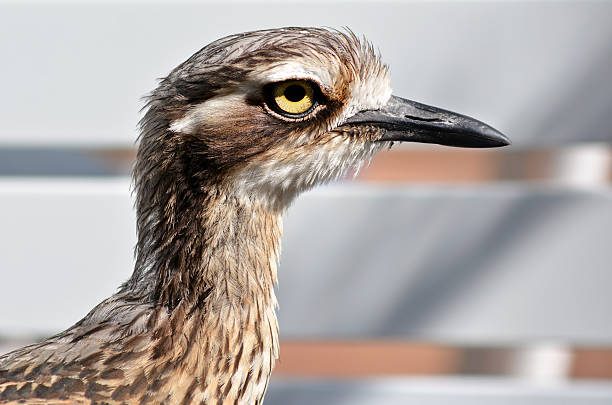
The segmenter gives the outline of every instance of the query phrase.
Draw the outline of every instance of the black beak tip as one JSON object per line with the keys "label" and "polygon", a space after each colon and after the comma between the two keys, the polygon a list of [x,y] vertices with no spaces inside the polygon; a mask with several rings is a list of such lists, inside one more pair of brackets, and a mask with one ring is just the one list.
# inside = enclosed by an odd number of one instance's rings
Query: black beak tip
{"label": "black beak tip", "polygon": [[482,147],[501,147],[508,146],[512,144],[511,140],[503,134],[495,129],[491,127],[487,126],[485,130],[481,132],[479,137],[482,142]]}
{"label": "black beak tip", "polygon": [[500,132],[493,128],[481,122],[473,120],[466,125],[458,125],[446,133],[438,134],[434,137],[430,135],[425,138],[426,142],[449,146],[465,148],[496,148],[511,145],[510,139]]}

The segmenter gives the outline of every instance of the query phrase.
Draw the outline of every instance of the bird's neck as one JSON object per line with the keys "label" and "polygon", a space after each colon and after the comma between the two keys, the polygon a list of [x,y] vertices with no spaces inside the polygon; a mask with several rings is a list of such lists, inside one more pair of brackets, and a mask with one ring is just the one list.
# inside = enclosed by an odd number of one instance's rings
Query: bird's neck
{"label": "bird's neck", "polygon": [[160,190],[160,195],[154,201],[166,200],[165,204],[138,210],[149,213],[146,219],[139,218],[139,234],[136,269],[128,285],[135,295],[172,310],[178,306],[192,306],[191,311],[206,305],[245,307],[256,302],[263,306],[275,305],[274,290],[277,274],[277,265],[282,229],[281,215],[254,200],[234,195],[218,185],[199,189],[196,196],[192,190],[183,196],[172,189],[173,196],[165,197],[166,190]]}
{"label": "bird's neck", "polygon": [[[143,332],[150,340],[151,355],[147,355],[148,368],[164,370],[171,367],[175,379],[181,380],[172,389],[196,387],[194,392],[187,390],[184,395],[198,403],[222,396],[232,403],[254,403],[263,396],[275,360],[278,356],[278,330],[275,311],[276,299],[274,292],[282,228],[281,213],[258,201],[257,196],[233,191],[223,164],[215,160],[198,138],[179,137],[167,130],[169,121],[154,102],[142,121],[141,142],[134,172],[138,235],[135,270],[131,278],[123,286],[118,294],[149,308]],[[140,325],[136,318],[129,325]]]}
{"label": "bird's neck", "polygon": [[[233,196],[216,187],[199,190],[200,195],[157,196],[149,201],[166,203],[152,207],[138,206],[139,215],[148,214],[148,218],[139,217],[139,243],[136,269],[132,278],[121,291],[153,305],[154,310],[149,322],[152,344],[151,364],[174,364],[176,369],[175,378],[197,379],[197,398],[227,390],[226,398],[246,399],[245,403],[252,403],[263,395],[275,360],[278,356],[278,329],[276,319],[276,298],[274,292],[277,270],[277,259],[282,228],[281,215],[252,200]],[[162,194],[168,189],[162,188],[157,191]]]}

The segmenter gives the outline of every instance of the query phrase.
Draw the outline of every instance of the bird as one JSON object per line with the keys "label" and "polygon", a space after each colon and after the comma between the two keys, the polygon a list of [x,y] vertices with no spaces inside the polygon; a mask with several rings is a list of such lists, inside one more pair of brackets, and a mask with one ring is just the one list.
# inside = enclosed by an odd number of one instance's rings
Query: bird
{"label": "bird", "polygon": [[492,127],[472,118],[392,95],[389,68],[367,40],[346,29],[288,27],[254,31],[223,37],[203,47],[163,78],[148,96],[141,121],[137,155],[133,170],[133,189],[136,195],[137,233],[134,270],[130,278],[72,327],[41,342],[12,351],[0,357],[0,404],[262,404],[279,350],[275,289],[282,231],[282,215],[301,192],[343,177],[370,161],[377,152],[400,142],[418,142],[460,147],[498,147],[510,144],[509,139]]}

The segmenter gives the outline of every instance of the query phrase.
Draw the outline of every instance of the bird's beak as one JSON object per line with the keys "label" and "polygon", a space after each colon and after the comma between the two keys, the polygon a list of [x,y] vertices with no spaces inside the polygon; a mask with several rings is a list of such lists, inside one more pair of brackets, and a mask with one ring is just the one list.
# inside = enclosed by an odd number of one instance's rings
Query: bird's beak
{"label": "bird's beak", "polygon": [[381,128],[385,130],[382,136],[376,141],[402,141],[438,144],[459,147],[482,148],[507,146],[511,143],[509,139],[497,130],[478,120],[459,114],[398,97],[392,96],[387,104],[379,110],[366,110],[357,113],[346,120],[343,126],[354,126],[369,125]]}

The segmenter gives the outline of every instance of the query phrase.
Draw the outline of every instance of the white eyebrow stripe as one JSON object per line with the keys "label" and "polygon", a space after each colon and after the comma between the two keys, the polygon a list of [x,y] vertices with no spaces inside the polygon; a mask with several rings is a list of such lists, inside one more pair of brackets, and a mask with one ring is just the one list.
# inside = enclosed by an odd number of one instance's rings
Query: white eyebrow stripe
{"label": "white eyebrow stripe", "polygon": [[328,89],[332,87],[333,81],[331,73],[328,68],[314,66],[310,66],[294,62],[289,62],[280,64],[269,69],[264,72],[259,72],[256,74],[266,82],[276,82],[299,79],[302,80],[310,80],[316,83],[323,89]]}
{"label": "white eyebrow stripe", "polygon": [[180,118],[172,122],[169,127],[170,131],[177,133],[188,134],[195,134],[202,123],[208,120],[222,120],[227,118],[227,111],[231,111],[231,107],[236,105],[236,103],[244,103],[245,94],[240,93],[232,93],[227,95],[214,97],[192,107]]}

